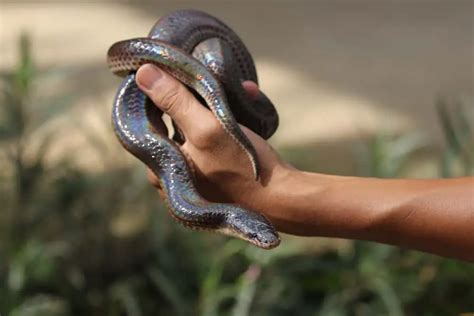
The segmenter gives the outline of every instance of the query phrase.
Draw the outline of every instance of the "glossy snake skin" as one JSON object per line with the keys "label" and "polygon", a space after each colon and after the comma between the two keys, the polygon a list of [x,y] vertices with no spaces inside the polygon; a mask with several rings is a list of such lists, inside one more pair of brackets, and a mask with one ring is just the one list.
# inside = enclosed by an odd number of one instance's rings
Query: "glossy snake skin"
{"label": "glossy snake skin", "polygon": [[245,80],[257,81],[256,70],[251,56],[242,42],[232,30],[215,18],[203,12],[187,10],[173,12],[161,18],[152,29],[147,38],[137,38],[118,42],[112,45],[108,52],[107,59],[109,67],[114,73],[125,77],[119,88],[114,102],[112,118],[115,133],[123,147],[143,162],[156,174],[160,181],[162,195],[172,216],[187,227],[194,229],[204,229],[238,237],[264,249],[276,247],[280,242],[277,232],[269,221],[262,215],[233,204],[210,203],[200,196],[194,185],[192,172],[177,144],[185,140],[179,131],[174,136],[175,141],[168,139],[167,135],[160,134],[153,126],[153,118],[161,114],[135,83],[135,71],[144,63],[153,63],[187,85],[193,92],[213,113],[224,129],[247,154],[257,180],[259,171],[256,150],[239,127],[239,122],[265,138],[271,137],[278,125],[278,116],[271,102],[261,92],[255,101],[250,101],[242,89],[241,82]]}

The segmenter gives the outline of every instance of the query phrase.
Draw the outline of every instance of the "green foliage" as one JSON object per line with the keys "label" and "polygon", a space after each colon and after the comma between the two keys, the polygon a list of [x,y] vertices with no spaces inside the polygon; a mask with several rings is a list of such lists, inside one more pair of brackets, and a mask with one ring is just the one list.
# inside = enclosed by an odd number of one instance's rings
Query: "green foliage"
{"label": "green foliage", "polygon": [[371,139],[369,139],[368,146],[359,151],[359,163],[362,175],[373,176],[381,178],[390,178],[397,177],[400,173],[405,165],[415,153],[423,147],[427,143],[423,136],[417,134],[397,135],[380,134],[375,136]]}
{"label": "green foliage", "polygon": [[[47,160],[48,153],[55,140],[54,134],[37,136],[52,116],[35,115],[40,112],[54,113],[67,106],[67,98],[52,99],[52,109],[38,106],[35,86],[44,79],[34,66],[28,37],[24,34],[20,40],[19,64],[13,72],[2,75],[0,138],[2,149],[0,175],[2,211],[0,215],[0,314],[13,316],[40,315],[200,315],[204,316],[223,315],[438,315],[474,310],[473,267],[469,264],[391,247],[364,242],[346,243],[345,250],[340,247],[324,247],[321,239],[304,240],[287,237],[281,246],[271,252],[257,249],[240,241],[210,234],[191,232],[172,222],[158,201],[157,195],[148,185],[141,165],[121,167],[114,164],[114,157],[93,134],[87,137],[104,158],[105,171],[88,171],[80,168],[67,158],[52,163]],[[405,163],[424,142],[417,136],[378,136],[370,143],[365,152],[366,175],[388,177],[396,176]],[[466,174],[472,171],[472,136],[468,136],[470,127],[463,120],[464,114],[455,112],[449,115],[440,104],[440,115],[448,142],[449,158],[445,158],[445,166],[451,165],[453,158]],[[451,168],[444,167],[445,176],[450,174]],[[116,229],[125,222],[127,229]]]}
{"label": "green foliage", "polygon": [[445,136],[447,147],[442,156],[442,162],[441,173],[443,177],[450,177],[454,175],[474,175],[474,129],[472,126],[474,122],[468,119],[474,117],[473,109],[458,101],[450,103],[444,99],[439,99],[436,105],[439,120]]}

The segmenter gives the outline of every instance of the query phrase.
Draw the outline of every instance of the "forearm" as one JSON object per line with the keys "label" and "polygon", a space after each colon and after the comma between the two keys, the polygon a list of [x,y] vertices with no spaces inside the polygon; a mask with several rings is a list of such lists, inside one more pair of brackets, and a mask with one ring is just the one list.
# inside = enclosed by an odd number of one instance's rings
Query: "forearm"
{"label": "forearm", "polygon": [[[186,141],[181,148],[192,161],[200,191],[208,200],[219,202],[230,201],[261,212],[268,216],[280,231],[301,235],[327,236],[369,240],[393,244],[474,261],[474,205],[473,196],[474,178],[446,180],[388,180],[331,176],[301,172],[293,169],[280,160],[275,151],[260,137],[246,128],[242,128],[258,153],[261,170],[260,181],[255,181],[250,171],[247,155],[224,130],[212,114],[208,111],[177,81],[157,68],[150,65],[144,65],[137,73],[137,84],[158,107],[170,116],[184,134]],[[254,83],[252,90],[258,94],[258,88]]]}
{"label": "forearm", "polygon": [[363,178],[331,176],[294,171],[290,171],[273,189],[275,196],[268,200],[276,202],[272,206],[271,219],[281,231],[293,234],[313,236],[326,236],[376,241],[474,261],[474,178],[463,178],[444,180],[419,180]]}

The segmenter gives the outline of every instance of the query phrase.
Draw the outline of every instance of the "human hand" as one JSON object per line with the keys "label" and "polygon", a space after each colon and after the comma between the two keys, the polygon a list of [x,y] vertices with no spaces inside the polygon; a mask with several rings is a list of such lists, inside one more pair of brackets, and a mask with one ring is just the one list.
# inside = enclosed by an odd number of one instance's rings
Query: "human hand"
{"label": "human hand", "polygon": [[[183,85],[166,73],[151,65],[143,65],[137,73],[137,84],[154,102],[159,108],[171,117],[182,131],[186,140],[180,148],[194,167],[197,188],[204,197],[213,202],[232,202],[266,215],[279,231],[299,235],[336,237],[371,240],[416,249],[467,260],[474,261],[472,231],[473,220],[472,201],[472,190],[474,178],[465,178],[441,180],[383,179],[335,176],[298,171],[282,161],[266,141],[245,127],[241,127],[256,149],[261,169],[259,182],[255,180],[247,155],[224,130],[211,112],[199,103]],[[255,83],[245,82],[244,87],[250,97],[258,96],[258,88]],[[150,172],[150,182],[159,189],[159,180]],[[156,128],[166,131],[163,122]]]}
{"label": "human hand", "polygon": [[[186,140],[181,146],[182,151],[190,162],[195,172],[197,190],[207,199],[214,202],[232,202],[263,213],[271,218],[273,195],[272,185],[279,182],[278,178],[284,177],[290,168],[287,164],[280,160],[277,154],[265,140],[250,130],[241,125],[242,129],[254,146],[257,152],[260,166],[260,180],[256,181],[246,154],[225,131],[212,113],[197,101],[191,93],[177,80],[155,66],[149,64],[143,66],[138,70],[136,78],[138,86],[146,93],[161,110],[169,115],[181,130]],[[259,92],[258,87],[255,83],[248,81],[242,84],[250,98],[256,98]],[[149,180],[155,187],[159,188],[159,181],[153,173],[149,171]],[[164,132],[167,128],[162,124],[159,128]]]}

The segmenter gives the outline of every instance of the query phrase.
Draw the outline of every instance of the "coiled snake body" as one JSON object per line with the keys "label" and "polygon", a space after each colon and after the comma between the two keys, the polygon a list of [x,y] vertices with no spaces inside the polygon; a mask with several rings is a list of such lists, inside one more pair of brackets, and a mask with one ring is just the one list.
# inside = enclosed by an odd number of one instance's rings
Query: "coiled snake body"
{"label": "coiled snake body", "polygon": [[153,63],[188,86],[214,114],[224,129],[243,150],[247,153],[257,179],[259,171],[256,150],[237,124],[243,124],[266,139],[272,135],[278,126],[278,116],[271,102],[261,92],[255,101],[250,101],[242,89],[241,82],[247,80],[257,81],[256,71],[251,55],[236,34],[222,22],[205,13],[191,10],[179,10],[162,17],[151,30],[147,38],[138,38],[117,42],[110,47],[107,57],[108,66],[114,73],[125,77],[118,90],[113,107],[112,119],[115,133],[123,147],[147,165],[159,178],[162,192],[168,209],[174,218],[186,226],[195,229],[204,229],[219,232],[246,240],[255,245],[267,249],[276,247],[280,241],[277,233],[272,225],[264,216],[233,204],[210,203],[200,196],[193,183],[193,174],[176,142],[183,142],[183,137],[179,132],[175,134],[175,141],[168,139],[167,135],[160,134],[153,126],[152,117],[156,117],[158,110],[138,87],[135,82],[135,71],[144,63]]}

